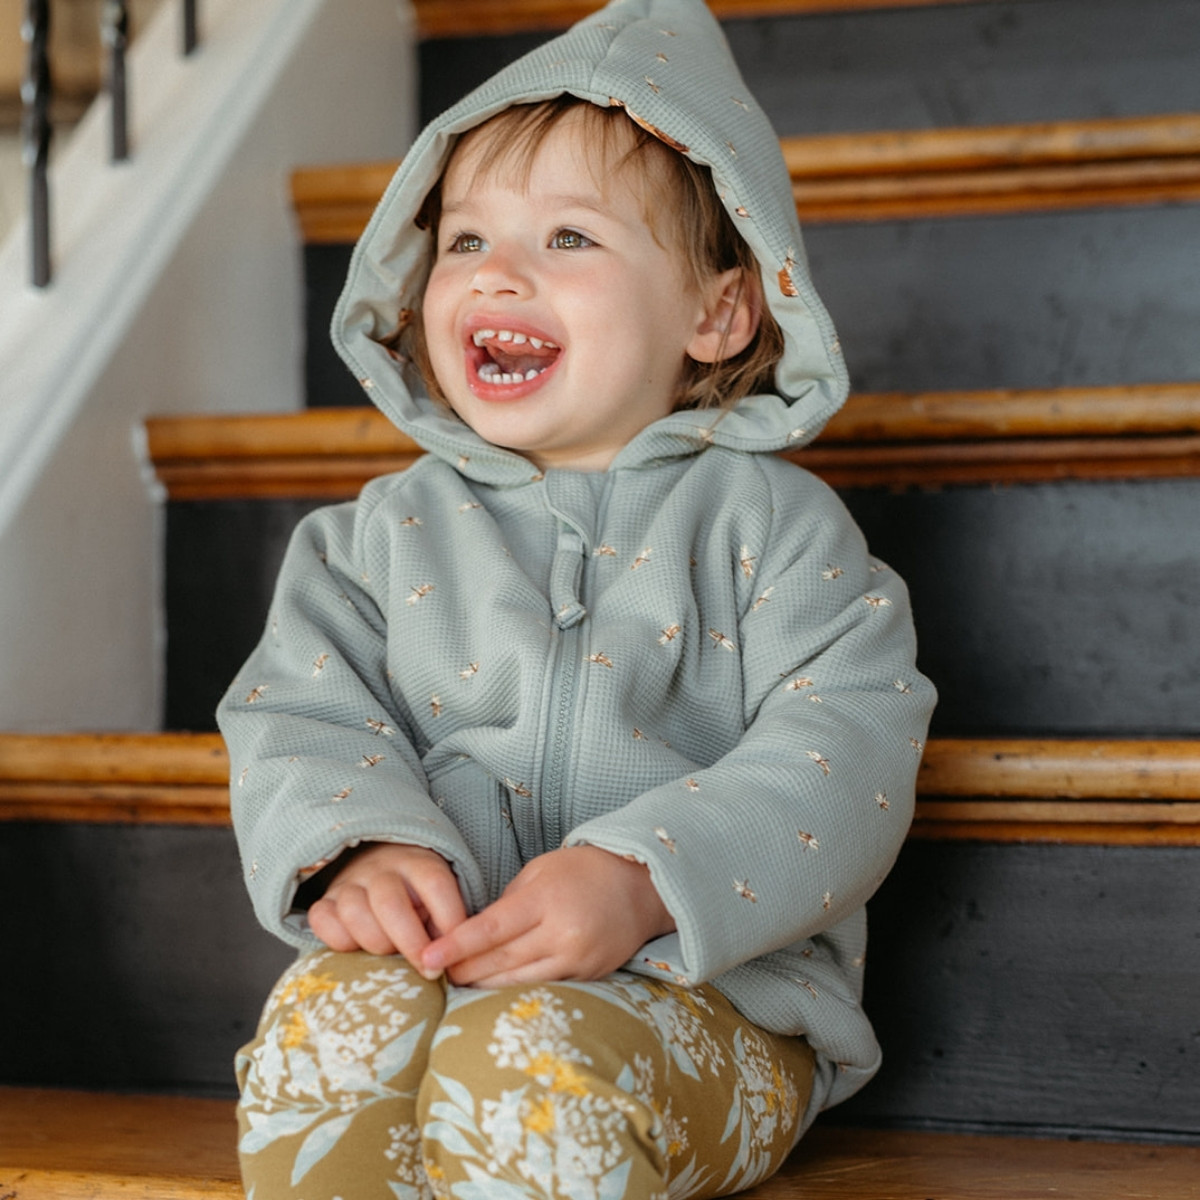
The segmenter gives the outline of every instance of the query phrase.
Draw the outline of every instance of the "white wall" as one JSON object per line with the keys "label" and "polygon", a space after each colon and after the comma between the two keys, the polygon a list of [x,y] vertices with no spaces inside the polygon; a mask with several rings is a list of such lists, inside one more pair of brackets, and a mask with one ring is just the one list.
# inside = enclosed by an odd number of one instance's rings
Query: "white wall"
{"label": "white wall", "polygon": [[[288,175],[295,164],[399,157],[414,133],[415,89],[411,12],[394,0],[210,0],[202,7],[208,36],[185,93],[168,79],[142,108],[144,125],[134,126],[135,160],[127,166],[102,169],[78,156],[88,141],[102,142],[102,113],[91,113],[64,154],[55,202],[59,215],[57,281],[45,294],[10,287],[15,261],[24,269],[24,231],[19,226],[0,256],[0,729],[156,729],[162,702],[161,502],[137,451],[143,416],[176,412],[286,410],[302,403],[302,255],[288,202]],[[182,166],[178,182],[154,205],[155,180]],[[102,194],[109,212],[71,218],[70,204],[97,207]],[[174,30],[150,28],[142,41],[174,40]],[[135,59],[131,69],[153,73],[153,64]],[[138,252],[120,260],[122,239]]]}

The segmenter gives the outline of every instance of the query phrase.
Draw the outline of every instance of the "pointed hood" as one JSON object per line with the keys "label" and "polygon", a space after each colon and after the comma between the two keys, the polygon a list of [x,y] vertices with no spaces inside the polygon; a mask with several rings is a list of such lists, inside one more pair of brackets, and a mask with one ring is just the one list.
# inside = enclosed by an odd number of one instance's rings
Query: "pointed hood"
{"label": "pointed hood", "polygon": [[832,323],[810,280],[789,179],[776,134],[742,79],[717,22],[701,0],[617,0],[512,64],[427,126],[394,176],[353,254],[348,279],[333,318],[334,344],[380,410],[425,449],[446,459],[482,483],[520,484],[531,478],[530,462],[518,454],[487,444],[443,406],[431,400],[412,370],[401,371],[378,340],[395,331],[401,310],[418,308],[432,249],[431,237],[414,219],[440,176],[457,136],[512,105],[544,100],[567,93],[603,107],[620,106],[638,124],[711,171],[718,196],[760,263],[765,298],[785,337],[785,352],[775,371],[776,395],[751,395],[731,409],[684,410],[670,414],[640,432],[615,460],[615,467],[696,452],[710,443],[748,452],[771,452],[810,442],[847,397],[848,379]]}

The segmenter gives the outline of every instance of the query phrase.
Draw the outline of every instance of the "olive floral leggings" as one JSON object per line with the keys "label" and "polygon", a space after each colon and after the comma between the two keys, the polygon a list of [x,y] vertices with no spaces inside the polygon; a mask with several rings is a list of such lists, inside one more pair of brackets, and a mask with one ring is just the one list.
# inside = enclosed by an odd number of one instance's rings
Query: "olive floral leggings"
{"label": "olive floral leggings", "polygon": [[748,1023],[711,986],[689,990],[622,972],[595,983],[566,982],[481,990],[425,981],[400,958],[318,951],[304,956],[282,976],[269,998],[256,1036],[237,1056],[241,1166],[249,1200],[527,1200],[531,1197],[597,1200],[660,1200],[728,1195],[764,1179],[777,1169],[797,1138],[813,1079],[813,1055],[804,1040],[771,1035]]}

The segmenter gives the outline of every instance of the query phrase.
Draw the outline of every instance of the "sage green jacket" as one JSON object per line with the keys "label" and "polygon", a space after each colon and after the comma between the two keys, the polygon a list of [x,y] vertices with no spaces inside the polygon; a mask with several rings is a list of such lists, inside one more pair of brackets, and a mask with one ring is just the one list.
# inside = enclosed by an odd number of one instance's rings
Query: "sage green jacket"
{"label": "sage green jacket", "polygon": [[[288,550],[264,638],[224,700],[218,717],[231,751],[234,816],[249,889],[262,924],[298,947],[313,942],[294,892],[314,869],[364,840],[422,844],[449,859],[471,912],[491,902],[529,858],[562,844],[591,844],[644,861],[679,930],[640,949],[628,969],[688,982],[712,981],[749,1019],[773,1031],[806,1035],[818,1054],[818,1082],[810,1113],[855,1091],[879,1066],[879,1049],[861,1005],[866,901],[892,866],[911,819],[915,775],[935,694],[914,666],[915,641],[903,582],[872,555],[834,492],[775,452],[807,443],[845,399],[848,379],[831,322],[811,286],[778,139],[738,74],[717,24],[696,0],[632,0],[612,5],[503,71],[425,130],[393,180],[357,248],[334,322],[334,342],[374,403],[428,452],[408,471],[372,481],[356,502],[322,510],[301,523]],[[430,245],[414,219],[457,134],[511,104],[566,92],[626,111],[712,170],[715,188],[760,261],[769,304],[787,337],[774,394],[754,395],[727,412],[679,411],[644,429],[604,472],[538,471],[523,456],[485,443],[401,370],[377,341],[418,298]]]}

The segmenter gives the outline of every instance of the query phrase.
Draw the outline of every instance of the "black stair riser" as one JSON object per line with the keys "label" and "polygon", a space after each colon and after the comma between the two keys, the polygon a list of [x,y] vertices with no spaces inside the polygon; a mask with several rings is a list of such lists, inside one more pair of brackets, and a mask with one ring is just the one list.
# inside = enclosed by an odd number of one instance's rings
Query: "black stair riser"
{"label": "black stair riser", "polygon": [[921,666],[940,688],[932,729],[939,735],[1018,736],[1200,736],[1200,478],[950,488],[897,495],[874,489],[844,496],[876,552],[903,574],[912,595]]}
{"label": "black stair riser", "polygon": [[[932,728],[937,735],[1030,736],[1200,735],[1200,666],[1195,653],[1200,604],[1200,478],[951,488],[926,492],[849,491],[843,494],[875,553],[902,573],[912,593],[922,666],[942,692]],[[318,501],[175,502],[168,507],[167,572],[168,665],[166,727],[212,729],[214,706],[261,634],[289,530]]]}
{"label": "black stair riser", "polygon": [[234,1051],[252,1035],[262,1005],[275,979],[294,955],[256,925],[243,884],[233,833],[228,829],[52,823],[6,824],[0,834],[0,869],[9,899],[0,930],[0,953],[10,985],[0,989],[0,1083],[13,1084],[231,1093]]}
{"label": "black stair riser", "polygon": [[1008,845],[909,841],[896,868],[871,903],[866,1003],[884,1049],[884,1065],[874,1083],[838,1111],[838,1120],[953,1128],[974,1126],[1063,1135],[1082,1130],[1092,1137],[1162,1140],[1165,1134],[1200,1142],[1200,1006],[1200,894],[1195,885],[1199,851],[1195,848]]}
{"label": "black stair riser", "polygon": [[[997,124],[1194,110],[1195,106],[1195,47],[1200,44],[1200,9],[1190,0],[1021,0],[1015,3],[934,6],[728,20],[723,24],[733,52],[755,96],[782,135],[937,126]],[[427,122],[502,67],[552,35],[527,33],[506,36],[430,39],[419,49],[421,123]]]}
{"label": "black stair riser", "polygon": [[235,501],[167,505],[166,569],[166,618],[167,622],[165,728],[200,731],[216,729],[215,707],[263,632],[277,577],[292,529],[304,514],[321,505],[316,501]]}
{"label": "black stair riser", "polygon": [[[1163,1134],[1200,1143],[1200,1108],[1195,1087],[1200,1031],[1194,1000],[1200,989],[1195,849],[910,843],[872,905],[866,1003],[884,1046],[885,1065],[878,1079],[838,1113],[839,1120],[1134,1137]],[[244,892],[230,830],[21,824],[7,826],[0,842],[0,871],[17,903],[0,927],[0,954],[20,986],[0,989],[4,1083],[168,1089],[231,1095],[234,1050],[250,1036],[266,994],[292,952],[257,929]]]}

